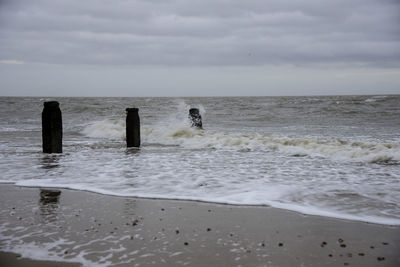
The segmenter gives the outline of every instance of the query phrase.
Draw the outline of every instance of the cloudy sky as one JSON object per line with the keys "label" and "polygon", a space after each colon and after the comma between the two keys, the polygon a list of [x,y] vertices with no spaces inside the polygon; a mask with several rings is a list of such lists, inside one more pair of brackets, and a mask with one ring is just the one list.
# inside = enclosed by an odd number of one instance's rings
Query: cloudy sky
{"label": "cloudy sky", "polygon": [[316,95],[349,94],[400,94],[400,0],[148,0],[0,0],[0,95],[75,96],[204,96],[227,95]]}

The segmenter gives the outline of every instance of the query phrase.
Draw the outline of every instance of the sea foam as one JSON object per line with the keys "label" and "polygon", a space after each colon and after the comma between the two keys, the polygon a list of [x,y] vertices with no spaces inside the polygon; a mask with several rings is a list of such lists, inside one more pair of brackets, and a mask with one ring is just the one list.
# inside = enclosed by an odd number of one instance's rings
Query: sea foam
{"label": "sea foam", "polygon": [[125,130],[126,126],[125,122],[121,120],[110,119],[106,119],[104,120],[98,121],[84,128],[82,132],[85,135],[89,137],[99,138],[120,139],[125,139]]}
{"label": "sea foam", "polygon": [[[314,156],[325,157],[340,160],[351,160],[375,163],[390,163],[395,164],[400,161],[400,145],[396,143],[384,142],[361,141],[329,138],[301,137],[294,137],[257,133],[226,132],[209,130],[200,130],[190,127],[188,121],[185,120],[177,122],[175,121],[167,125],[142,126],[142,136],[144,145],[148,144],[171,145],[180,146],[184,148],[206,149],[204,148],[257,151],[264,150],[274,150],[295,156]],[[125,140],[125,123],[123,120],[105,119],[86,127],[81,133],[89,137],[121,140]]]}

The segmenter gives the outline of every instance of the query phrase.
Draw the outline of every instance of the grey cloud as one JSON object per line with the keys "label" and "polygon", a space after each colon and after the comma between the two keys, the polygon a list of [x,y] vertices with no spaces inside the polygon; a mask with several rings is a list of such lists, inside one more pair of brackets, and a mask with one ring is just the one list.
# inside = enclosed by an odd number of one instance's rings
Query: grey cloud
{"label": "grey cloud", "polygon": [[288,64],[300,65],[317,64],[334,64],[338,63],[379,66],[400,66],[400,5],[399,1],[365,0],[346,1],[294,0],[267,1],[259,0],[239,1],[219,0],[187,1],[183,0],[157,1],[98,0],[81,1],[63,0],[57,1],[47,0],[29,1],[0,1],[0,59],[61,64],[155,65],[243,65]]}

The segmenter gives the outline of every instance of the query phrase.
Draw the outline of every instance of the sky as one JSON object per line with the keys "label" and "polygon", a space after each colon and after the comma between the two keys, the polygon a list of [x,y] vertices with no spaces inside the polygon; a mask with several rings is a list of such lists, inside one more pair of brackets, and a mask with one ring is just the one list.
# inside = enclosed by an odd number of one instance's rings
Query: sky
{"label": "sky", "polygon": [[400,94],[400,0],[175,0],[0,0],[0,96],[223,96],[316,95],[388,94]]}

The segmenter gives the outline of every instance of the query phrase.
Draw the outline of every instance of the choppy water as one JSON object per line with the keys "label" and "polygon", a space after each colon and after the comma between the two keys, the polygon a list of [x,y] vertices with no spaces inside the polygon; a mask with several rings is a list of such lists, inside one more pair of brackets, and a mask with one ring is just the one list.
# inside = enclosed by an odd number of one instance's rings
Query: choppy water
{"label": "choppy water", "polygon": [[[63,115],[64,135],[64,154],[41,154],[41,113],[45,98],[0,98],[0,181],[26,186],[62,187],[114,195],[196,200],[244,205],[267,205],[312,214],[385,224],[400,225],[400,95],[388,96],[277,97],[197,98],[58,98]],[[126,107],[139,107],[141,122],[142,146],[140,150],[126,150],[125,145],[125,111]],[[204,130],[190,129],[187,117],[189,107],[199,107],[202,113]]]}

